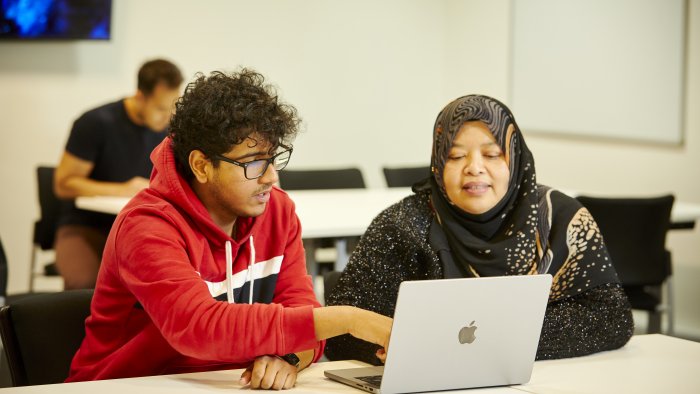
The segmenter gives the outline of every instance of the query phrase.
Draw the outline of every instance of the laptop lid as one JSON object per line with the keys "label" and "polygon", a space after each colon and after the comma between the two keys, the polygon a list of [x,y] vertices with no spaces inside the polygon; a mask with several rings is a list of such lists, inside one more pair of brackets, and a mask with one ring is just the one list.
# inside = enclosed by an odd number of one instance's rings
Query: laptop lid
{"label": "laptop lid", "polygon": [[[551,275],[527,275],[519,276],[412,281],[403,282],[400,286],[390,341],[379,392],[386,394],[520,384],[529,381],[536,353],[552,280]],[[362,379],[356,384],[348,382],[348,374],[326,371],[326,376],[374,392]]]}

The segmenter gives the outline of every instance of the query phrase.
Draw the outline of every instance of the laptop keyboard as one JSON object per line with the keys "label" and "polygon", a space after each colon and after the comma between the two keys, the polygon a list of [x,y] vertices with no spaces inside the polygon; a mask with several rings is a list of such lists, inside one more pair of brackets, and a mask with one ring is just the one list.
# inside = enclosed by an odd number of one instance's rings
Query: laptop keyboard
{"label": "laptop keyboard", "polygon": [[375,386],[378,388],[380,387],[382,378],[382,375],[372,375],[374,376],[369,376],[355,377],[358,379],[362,381]]}

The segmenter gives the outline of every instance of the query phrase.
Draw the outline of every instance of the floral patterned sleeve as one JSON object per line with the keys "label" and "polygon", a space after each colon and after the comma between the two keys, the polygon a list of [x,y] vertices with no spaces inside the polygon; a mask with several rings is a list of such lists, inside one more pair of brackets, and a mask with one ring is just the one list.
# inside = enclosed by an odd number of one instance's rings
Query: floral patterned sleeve
{"label": "floral patterned sleeve", "polygon": [[554,359],[581,356],[601,351],[616,349],[626,344],[633,332],[633,320],[628,300],[619,282],[601,233],[593,218],[585,208],[580,207],[569,223],[558,221],[567,226],[551,234],[563,242],[553,241],[553,252],[566,256],[565,262],[553,275],[554,279],[542,330],[537,356],[538,359]]}

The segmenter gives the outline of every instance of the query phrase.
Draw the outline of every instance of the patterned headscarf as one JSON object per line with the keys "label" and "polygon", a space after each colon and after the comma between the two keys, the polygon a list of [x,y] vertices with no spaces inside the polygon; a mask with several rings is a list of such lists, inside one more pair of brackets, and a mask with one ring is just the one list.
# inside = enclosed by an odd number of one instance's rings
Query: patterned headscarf
{"label": "patterned headscarf", "polygon": [[[533,157],[527,146],[511,112],[504,104],[490,97],[479,95],[468,95],[452,101],[439,113],[434,126],[432,157],[431,200],[436,216],[430,231],[430,242],[441,258],[447,277],[464,276],[492,276],[549,273],[555,276],[551,298],[575,294],[597,284],[618,282],[601,237],[594,221],[575,199],[556,193],[556,204],[552,205],[552,189],[537,184]],[[447,197],[443,177],[444,167],[453,143],[463,124],[469,121],[481,121],[487,126],[504,153],[510,173],[508,189],[505,195],[493,208],[482,214],[471,214],[462,210]],[[574,234],[580,234],[580,238],[566,239],[569,226],[574,226]],[[596,251],[593,255],[585,251],[589,248]]]}

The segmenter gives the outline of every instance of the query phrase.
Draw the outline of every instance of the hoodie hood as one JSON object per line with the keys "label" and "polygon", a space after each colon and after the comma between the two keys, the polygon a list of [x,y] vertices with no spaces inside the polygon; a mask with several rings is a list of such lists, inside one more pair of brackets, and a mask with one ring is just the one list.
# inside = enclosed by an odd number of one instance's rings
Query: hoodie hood
{"label": "hoodie hood", "polygon": [[256,218],[244,217],[239,217],[236,222],[236,237],[237,241],[218,227],[211,217],[208,211],[186,180],[178,172],[170,137],[166,137],[151,153],[151,160],[153,164],[153,169],[150,179],[150,186],[145,192],[159,198],[166,200],[179,210],[183,215],[191,220],[194,226],[200,230],[210,241],[214,245],[221,247],[228,241],[239,245],[246,242],[253,230]]}

